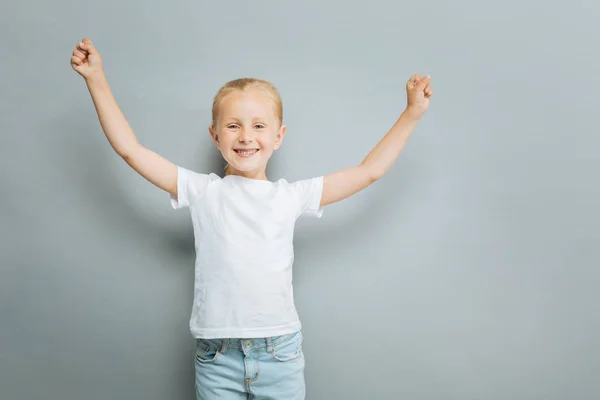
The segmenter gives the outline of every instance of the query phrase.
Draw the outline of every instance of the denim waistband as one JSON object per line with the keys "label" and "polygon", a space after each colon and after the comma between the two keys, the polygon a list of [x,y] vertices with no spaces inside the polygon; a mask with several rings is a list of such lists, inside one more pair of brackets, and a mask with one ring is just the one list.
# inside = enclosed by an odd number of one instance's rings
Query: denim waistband
{"label": "denim waistband", "polygon": [[229,348],[243,348],[241,347],[252,348],[267,347],[274,346],[282,342],[283,342],[299,333],[294,331],[293,333],[285,334],[277,336],[261,338],[227,338],[222,340],[226,341]]}

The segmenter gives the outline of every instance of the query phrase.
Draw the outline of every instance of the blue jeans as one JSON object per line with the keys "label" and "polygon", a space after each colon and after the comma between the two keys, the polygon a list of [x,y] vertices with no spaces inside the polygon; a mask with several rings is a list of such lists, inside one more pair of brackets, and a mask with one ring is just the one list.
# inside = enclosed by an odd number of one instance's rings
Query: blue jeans
{"label": "blue jeans", "polygon": [[249,399],[264,400],[305,400],[305,391],[304,370],[305,362],[302,346],[303,337],[301,330],[294,333],[264,338],[242,339],[234,338],[212,339],[196,339],[195,376],[196,394],[197,400],[245,400]]}

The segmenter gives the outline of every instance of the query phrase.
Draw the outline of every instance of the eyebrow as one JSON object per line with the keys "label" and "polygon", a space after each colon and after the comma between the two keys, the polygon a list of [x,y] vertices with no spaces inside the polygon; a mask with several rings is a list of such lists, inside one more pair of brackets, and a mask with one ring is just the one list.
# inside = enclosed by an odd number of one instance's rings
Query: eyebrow
{"label": "eyebrow", "polygon": [[[228,117],[224,118],[224,120],[229,122],[232,121],[240,122],[242,120],[238,117]],[[254,117],[251,122],[262,121],[260,122],[267,121],[267,118],[261,117]]]}

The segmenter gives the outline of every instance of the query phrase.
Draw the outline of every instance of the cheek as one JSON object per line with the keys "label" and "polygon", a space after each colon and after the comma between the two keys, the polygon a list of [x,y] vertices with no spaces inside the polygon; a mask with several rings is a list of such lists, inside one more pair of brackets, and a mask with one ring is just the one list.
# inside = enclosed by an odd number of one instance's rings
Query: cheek
{"label": "cheek", "polygon": [[231,144],[232,140],[232,135],[227,132],[223,132],[218,135],[219,141],[222,145],[227,144]]}
{"label": "cheek", "polygon": [[277,138],[275,134],[273,134],[264,140],[263,139],[263,144],[264,146],[269,148],[272,149],[276,146],[277,142]]}
{"label": "cheek", "polygon": [[275,146],[275,142],[274,141],[270,141],[266,143],[264,142],[261,144],[263,149],[264,153],[272,153],[274,150]]}

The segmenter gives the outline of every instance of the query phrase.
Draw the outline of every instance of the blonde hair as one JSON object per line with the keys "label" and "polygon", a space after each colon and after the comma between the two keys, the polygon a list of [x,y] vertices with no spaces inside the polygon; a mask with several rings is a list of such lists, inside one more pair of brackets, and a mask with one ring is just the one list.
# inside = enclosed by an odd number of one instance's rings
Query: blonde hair
{"label": "blonde hair", "polygon": [[[281,125],[283,121],[283,110],[282,101],[278,91],[273,84],[265,80],[254,78],[240,78],[228,82],[219,89],[214,98],[212,108],[212,123],[215,127],[218,119],[220,106],[224,98],[229,94],[237,90],[242,91],[248,89],[255,88],[263,91],[271,97],[274,103],[276,117]],[[230,175],[231,173],[230,167],[228,163],[226,163],[225,170],[225,175]]]}

